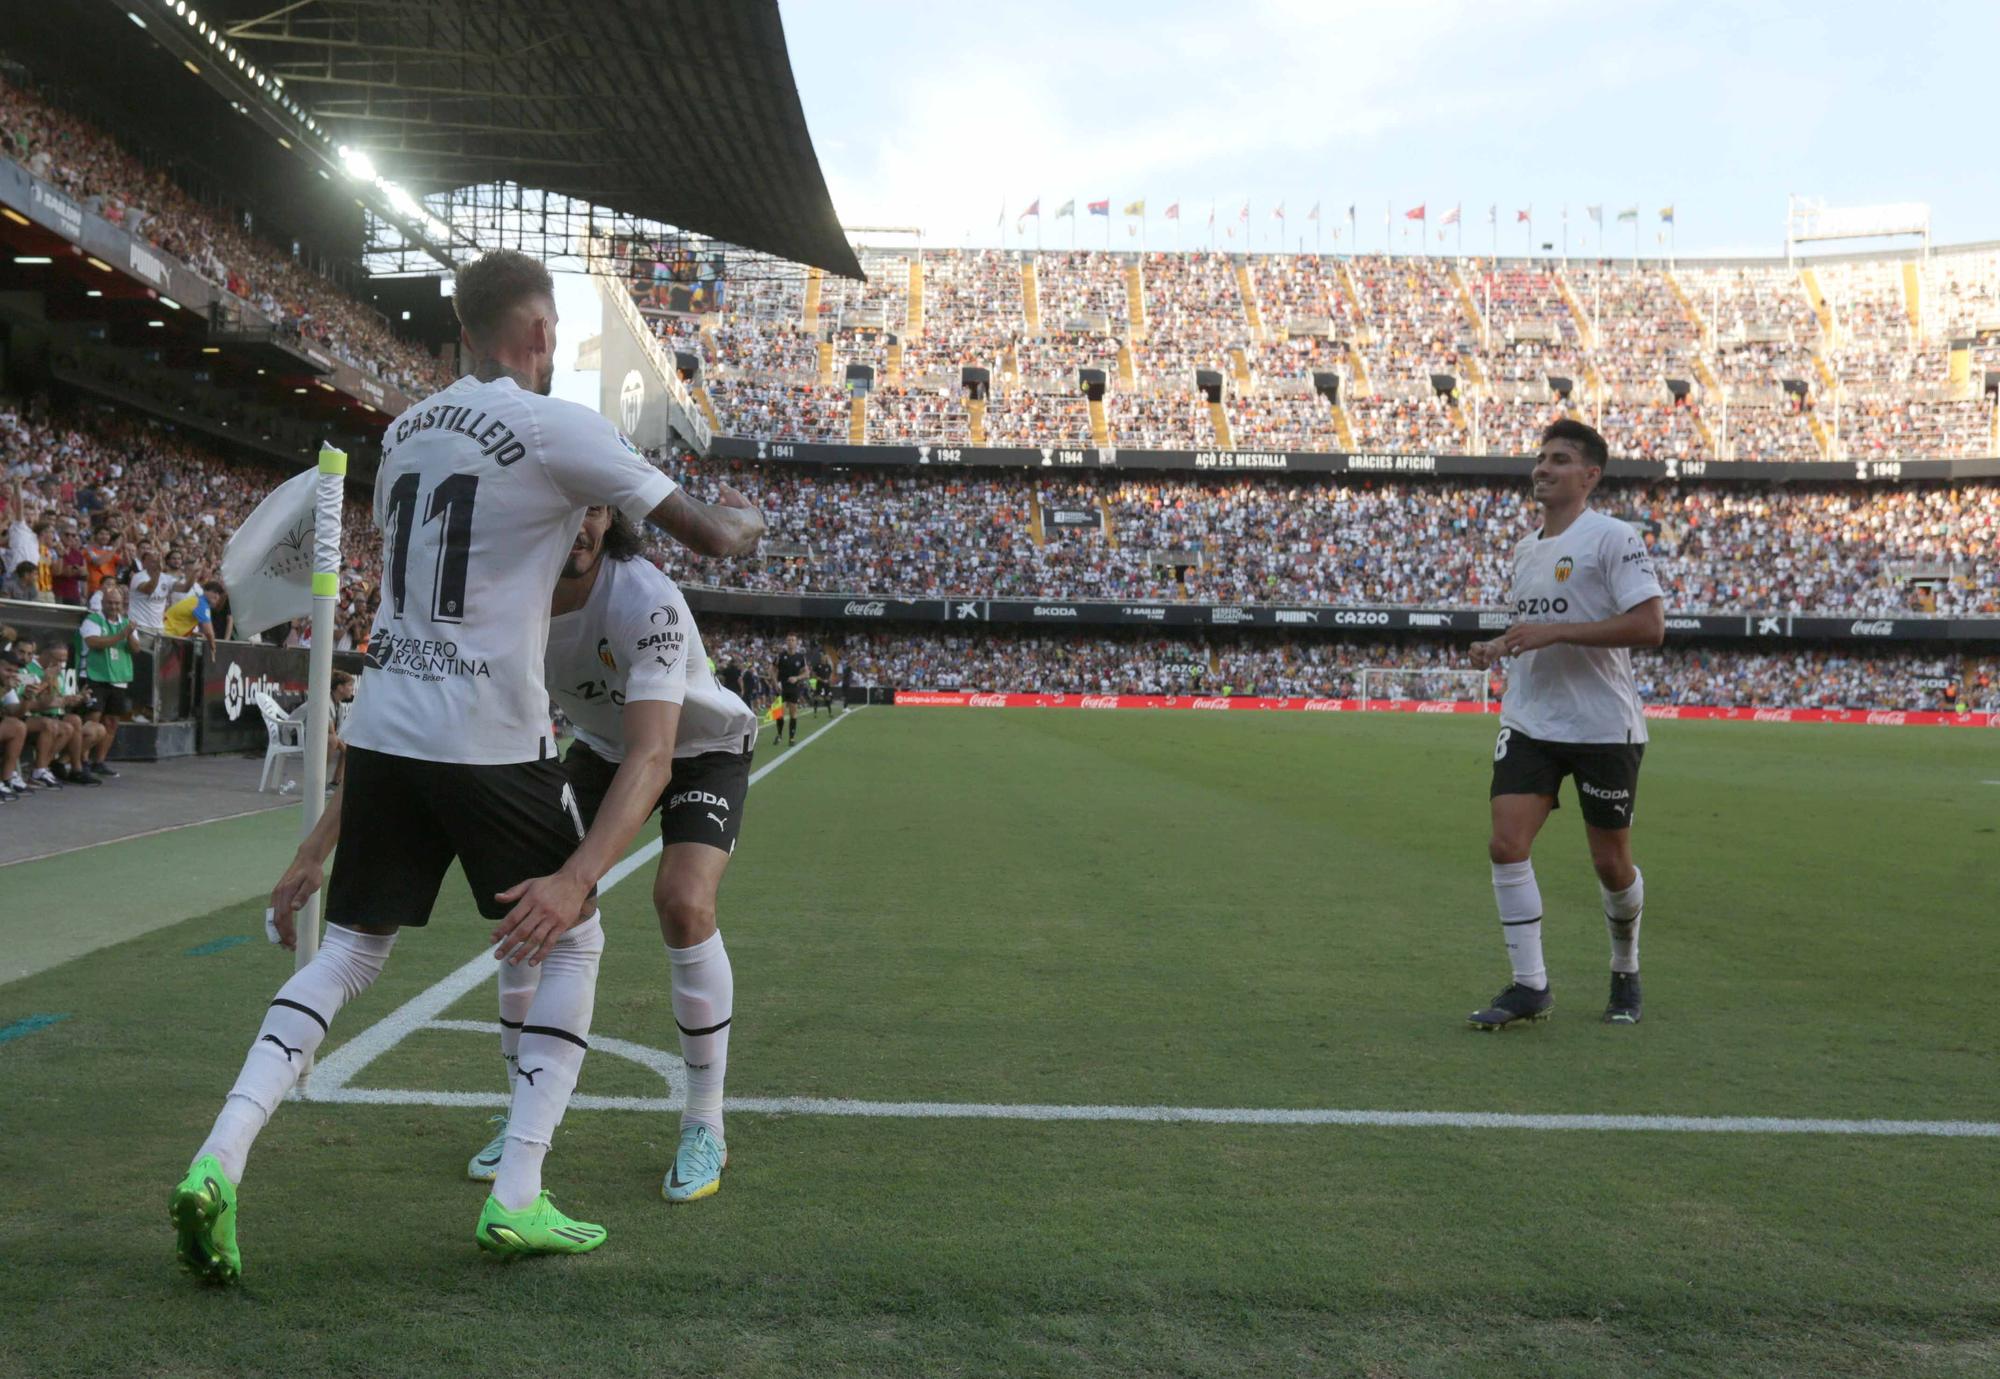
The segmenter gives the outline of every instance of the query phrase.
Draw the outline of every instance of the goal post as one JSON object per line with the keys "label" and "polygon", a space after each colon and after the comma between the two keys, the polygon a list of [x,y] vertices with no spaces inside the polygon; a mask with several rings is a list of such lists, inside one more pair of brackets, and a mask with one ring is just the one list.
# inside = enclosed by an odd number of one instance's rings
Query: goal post
{"label": "goal post", "polygon": [[1476,669],[1417,668],[1369,666],[1358,670],[1359,697],[1364,708],[1371,702],[1403,702],[1414,701],[1478,703],[1484,711],[1490,704],[1489,672]]}

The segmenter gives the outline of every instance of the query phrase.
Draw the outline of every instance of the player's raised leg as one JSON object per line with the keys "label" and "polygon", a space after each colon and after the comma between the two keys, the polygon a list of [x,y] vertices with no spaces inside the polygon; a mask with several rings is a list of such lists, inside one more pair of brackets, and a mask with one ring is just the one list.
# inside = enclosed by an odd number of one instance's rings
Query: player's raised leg
{"label": "player's raised leg", "polygon": [[722,1110],[733,999],[733,973],[716,917],[718,890],[731,854],[721,847],[680,841],[665,848],[653,893],[670,967],[671,997],[688,1083],[676,1158],[663,1182],[662,1195],[671,1203],[691,1202],[717,1193],[727,1156]]}
{"label": "player's raised leg", "polygon": [[396,931],[369,933],[329,924],[313,960],[293,974],[271,1002],[235,1083],[186,1176],[170,1195],[169,1211],[177,1232],[177,1258],[187,1271],[217,1282],[234,1282],[241,1274],[241,1260],[236,1240],[235,1199],[252,1144],[322,1043],[338,1010],[375,982],[395,941]]}

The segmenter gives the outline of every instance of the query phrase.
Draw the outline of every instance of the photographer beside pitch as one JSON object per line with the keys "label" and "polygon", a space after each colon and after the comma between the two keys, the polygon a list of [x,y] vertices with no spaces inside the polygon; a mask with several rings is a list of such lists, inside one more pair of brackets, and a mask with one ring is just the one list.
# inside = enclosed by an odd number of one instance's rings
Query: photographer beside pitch
{"label": "photographer beside pitch", "polygon": [[[587,824],[593,824],[616,772],[633,754],[664,749],[672,758],[671,779],[659,796],[662,849],[652,895],[670,965],[671,1001],[689,1081],[677,1152],[661,1191],[671,1204],[713,1196],[727,1162],[722,1107],[734,978],[715,916],[720,883],[736,846],[758,726],[750,708],[713,675],[692,612],[674,581],[642,558],[640,536],[621,512],[593,506],[576,539],[554,596],[545,664],[546,685],[577,732],[562,765]],[[516,1058],[522,1024],[540,976],[526,965],[501,968],[499,991],[502,1054],[511,1080],[527,1075]],[[468,1177],[483,1182],[496,1176],[507,1132],[503,1116],[499,1133],[468,1165]]]}
{"label": "photographer beside pitch", "polygon": [[1530,856],[1533,842],[1553,809],[1564,776],[1573,776],[1605,908],[1611,951],[1611,984],[1604,1022],[1635,1025],[1641,1018],[1638,948],[1644,881],[1631,856],[1630,833],[1647,729],[1632,673],[1629,649],[1661,645],[1665,630],[1663,594],[1646,544],[1628,524],[1588,508],[1609,456],[1601,434],[1579,421],[1558,420],[1546,428],[1532,475],[1534,497],[1543,507],[1544,525],[1515,546],[1511,606],[1516,622],[1497,638],[1472,644],[1472,660],[1480,669],[1511,657],[1494,756],[1489,850],[1494,888],[1514,980],[1468,1022],[1485,1031],[1546,1018],[1554,1006],[1541,944],[1542,903]]}

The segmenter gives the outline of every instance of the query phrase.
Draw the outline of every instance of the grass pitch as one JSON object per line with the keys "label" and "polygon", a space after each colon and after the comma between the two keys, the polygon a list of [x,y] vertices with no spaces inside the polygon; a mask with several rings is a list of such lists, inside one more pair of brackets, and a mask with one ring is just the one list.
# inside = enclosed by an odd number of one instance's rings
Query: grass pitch
{"label": "grass pitch", "polygon": [[[242,1191],[245,1286],[217,1294],[176,1274],[164,1206],[290,961],[262,944],[213,945],[261,927],[261,901],[218,909],[0,988],[0,1027],[38,1013],[68,1017],[0,1046],[9,1251],[0,1260],[0,1374],[1179,1375],[1984,1375],[2000,1372],[2000,1141],[1946,1138],[730,1115],[731,1170],[717,1199],[671,1210],[657,1196],[676,1128],[664,1113],[573,1110],[547,1168],[560,1203],[612,1232],[594,1256],[503,1265],[472,1248],[481,1190],[460,1177],[487,1113],[462,1107],[289,1104],[260,1141]],[[1462,1020],[1507,980],[1484,858],[1490,720],[1245,714],[867,710],[755,788],[721,921],[738,976],[731,1096],[960,1103],[2000,1120],[2000,1018],[1989,929],[2000,908],[2000,737],[1968,731],[1659,723],[1639,791],[1637,854],[1648,879],[1645,1024],[1601,1027],[1607,942],[1572,796],[1536,850],[1558,1013],[1546,1026],[1481,1036]],[[676,1047],[645,869],[610,894],[596,1033],[667,1050]],[[406,935],[378,987],[341,1015],[321,1059],[474,956],[485,930],[455,879],[430,929]],[[354,1085],[450,1092],[502,1090],[491,1037],[425,1029],[366,1067]],[[585,1064],[582,1092],[658,1096],[657,1076],[599,1051]],[[91,853],[66,922],[88,923],[93,888],[144,885],[111,847]],[[492,1019],[490,985],[445,1015]]]}

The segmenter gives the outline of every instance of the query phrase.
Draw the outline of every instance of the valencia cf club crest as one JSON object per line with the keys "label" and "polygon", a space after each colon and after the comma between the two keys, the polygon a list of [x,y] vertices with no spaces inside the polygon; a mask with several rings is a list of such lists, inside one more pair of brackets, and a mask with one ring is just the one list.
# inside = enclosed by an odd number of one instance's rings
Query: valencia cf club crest
{"label": "valencia cf club crest", "polygon": [[1556,564],[1554,568],[1554,577],[1558,583],[1565,583],[1570,576],[1574,567],[1574,559],[1569,556],[1563,556]]}
{"label": "valencia cf club crest", "polygon": [[596,650],[598,658],[606,668],[615,671],[617,668],[616,663],[611,651],[608,639],[599,639]]}

